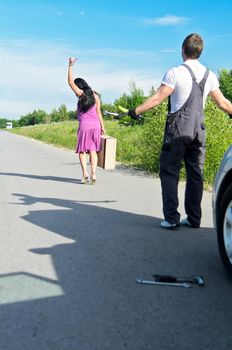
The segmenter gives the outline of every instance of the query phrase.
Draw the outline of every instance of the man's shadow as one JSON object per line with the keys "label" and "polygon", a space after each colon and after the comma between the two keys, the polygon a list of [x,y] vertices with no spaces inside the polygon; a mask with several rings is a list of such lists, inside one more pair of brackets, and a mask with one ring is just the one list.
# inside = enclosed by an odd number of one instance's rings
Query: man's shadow
{"label": "man's shadow", "polygon": [[[219,271],[222,265],[218,264],[219,259],[215,232],[213,229],[203,228],[199,230],[183,227],[176,230],[163,230],[160,226],[160,219],[149,216],[137,214],[106,208],[105,204],[114,202],[113,200],[93,201],[77,201],[54,198],[35,197],[24,194],[13,194],[20,199],[19,205],[30,206],[34,203],[45,203],[57,207],[57,209],[47,210],[31,210],[23,219],[49,231],[74,240],[73,244],[66,248],[66,244],[47,249],[41,248],[33,252],[51,254],[58,275],[61,281],[68,276],[63,273],[63,257],[66,253],[71,256],[66,260],[77,266],[88,263],[94,266],[92,273],[96,275],[112,265],[110,272],[113,276],[116,270],[122,270],[120,265],[124,265],[124,270],[129,267],[139,273],[150,273],[148,271],[174,273],[196,273],[201,271],[203,266],[207,273],[211,271],[211,263],[219,265]],[[200,258],[205,260],[204,266]],[[73,248],[76,253],[71,254]],[[96,268],[101,262],[103,265]],[[54,254],[57,250],[60,254]],[[98,206],[102,203],[104,207]]]}
{"label": "man's shadow", "polygon": [[[21,218],[51,232],[74,240],[72,244],[61,244],[51,247],[30,249],[33,254],[47,254],[51,257],[63,295],[48,298],[15,303],[1,306],[3,313],[8,315],[8,322],[13,324],[12,332],[9,330],[11,349],[26,349],[23,339],[29,338],[34,350],[42,343],[44,349],[120,349],[128,345],[132,349],[146,349],[147,341],[151,347],[160,344],[150,331],[151,327],[160,327],[163,311],[171,301],[170,296],[175,296],[177,304],[181,301],[186,290],[162,289],[137,285],[135,279],[142,276],[149,279],[155,273],[191,275],[199,272],[209,278],[208,282],[214,284],[218,278],[222,281],[225,277],[222,272],[216,245],[216,237],[212,238],[213,229],[194,230],[189,229],[172,231],[164,230],[159,227],[160,220],[152,217],[100,207],[101,202],[82,202],[52,198],[35,197],[17,193],[13,194],[19,199],[18,205],[31,206],[35,203],[46,203],[57,207],[57,209],[45,210],[31,210]],[[179,309],[179,317],[187,318],[184,310],[171,303],[166,311],[170,318]],[[19,321],[23,337],[18,343],[18,332],[13,332]],[[199,291],[193,288],[190,295],[197,303]],[[214,299],[214,295],[201,294],[208,303],[208,298]],[[103,204],[111,202],[107,199]],[[228,298],[225,292],[224,299]]]}

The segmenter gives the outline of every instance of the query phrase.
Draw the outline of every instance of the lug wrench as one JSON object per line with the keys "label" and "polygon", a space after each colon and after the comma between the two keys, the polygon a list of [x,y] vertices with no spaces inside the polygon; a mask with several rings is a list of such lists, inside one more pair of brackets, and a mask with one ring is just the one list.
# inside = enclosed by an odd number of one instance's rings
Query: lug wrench
{"label": "lug wrench", "polygon": [[205,282],[203,277],[199,275],[194,276],[190,277],[177,277],[173,276],[165,275],[154,274],[153,277],[155,281],[163,282],[180,283],[186,282],[191,284],[195,284],[201,287],[205,286]]}
{"label": "lug wrench", "polygon": [[141,278],[136,278],[136,283],[140,284],[151,285],[167,286],[180,287],[187,288],[191,288],[192,286],[192,284],[188,282],[162,282],[154,280],[155,281],[149,280],[145,280]]}

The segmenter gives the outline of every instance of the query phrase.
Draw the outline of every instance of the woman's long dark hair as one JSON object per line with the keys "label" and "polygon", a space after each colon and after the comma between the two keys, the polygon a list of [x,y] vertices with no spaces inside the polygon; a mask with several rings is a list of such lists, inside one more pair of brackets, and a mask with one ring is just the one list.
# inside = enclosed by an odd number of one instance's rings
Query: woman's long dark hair
{"label": "woman's long dark hair", "polygon": [[82,90],[83,90],[83,95],[79,97],[78,106],[79,110],[82,112],[86,112],[95,104],[95,100],[93,92],[91,88],[84,79],[80,78],[76,78],[74,81],[75,84]]}

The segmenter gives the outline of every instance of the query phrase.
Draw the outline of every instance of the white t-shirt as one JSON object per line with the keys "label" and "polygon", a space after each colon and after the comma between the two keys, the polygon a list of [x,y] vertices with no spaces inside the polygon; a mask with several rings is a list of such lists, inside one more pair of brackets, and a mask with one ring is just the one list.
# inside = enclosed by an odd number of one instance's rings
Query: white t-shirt
{"label": "white t-shirt", "polygon": [[[182,65],[169,69],[165,75],[161,83],[170,87],[174,90],[170,97],[171,97],[171,112],[173,113],[180,109],[186,101],[191,93],[192,85],[192,78],[190,73],[187,68]],[[217,76],[211,71],[209,71],[209,75],[206,81],[204,90],[203,99],[203,105],[205,105],[206,98],[210,92],[219,89],[219,82]],[[199,62],[198,60],[194,59],[187,59],[184,63],[189,66],[192,70],[195,76],[198,83],[201,81],[206,71],[206,67]]]}

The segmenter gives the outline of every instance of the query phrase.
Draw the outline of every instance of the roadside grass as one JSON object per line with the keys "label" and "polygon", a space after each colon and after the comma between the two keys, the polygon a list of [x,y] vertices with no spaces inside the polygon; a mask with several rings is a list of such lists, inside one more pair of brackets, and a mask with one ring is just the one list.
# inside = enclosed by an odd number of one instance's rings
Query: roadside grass
{"label": "roadside grass", "polygon": [[76,137],[77,123],[72,121],[66,122],[60,122],[48,124],[40,124],[32,126],[20,127],[15,128],[11,129],[11,132],[42,141],[51,144],[58,146],[64,147],[70,149],[74,149],[76,144]]}
{"label": "roadside grass", "polygon": [[[164,128],[166,117],[166,103],[163,103],[155,109],[145,114],[145,121],[143,125],[125,126],[120,124],[115,120],[105,120],[105,124],[106,134],[116,138],[117,140],[117,146],[116,157],[117,161],[127,165],[136,167],[151,172],[149,173],[157,174],[159,170],[159,157],[162,145]],[[206,152],[206,157],[204,170],[205,186],[209,187],[213,182],[223,154],[232,142],[232,123],[228,116],[219,110],[211,100],[208,100],[205,110],[205,121],[207,133]],[[33,126],[22,127],[10,129],[9,131],[18,134],[34,138],[38,140],[75,151],[78,123],[75,121],[66,121],[47,124],[41,124]],[[181,179],[185,179],[185,171],[183,166],[180,175]]]}
{"label": "roadside grass", "polygon": [[[75,121],[65,121],[63,122],[57,122],[49,124],[42,124],[11,129],[11,132],[36,139],[47,143],[66,148],[73,150],[75,150],[77,139],[77,133],[78,123]],[[134,166],[141,166],[141,149],[138,145],[142,136],[142,128],[139,126],[128,127],[121,125],[116,121],[105,121],[106,134],[116,138],[117,140],[117,153],[116,155],[117,161]]]}

